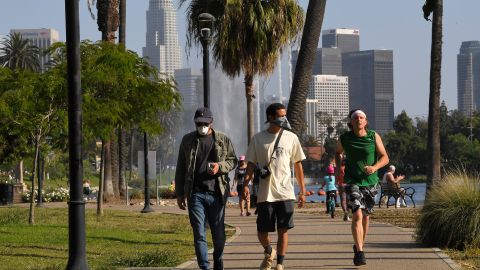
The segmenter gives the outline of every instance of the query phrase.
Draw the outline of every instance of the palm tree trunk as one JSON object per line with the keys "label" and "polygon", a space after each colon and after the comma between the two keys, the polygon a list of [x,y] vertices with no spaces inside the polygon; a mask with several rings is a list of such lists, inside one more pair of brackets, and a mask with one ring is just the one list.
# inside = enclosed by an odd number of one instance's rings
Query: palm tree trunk
{"label": "palm tree trunk", "polygon": [[324,16],[326,4],[326,0],[310,0],[307,10],[306,17],[297,64],[296,64],[294,77],[287,112],[287,116],[292,127],[292,130],[299,138],[305,126],[304,116],[309,84],[311,80],[313,66],[318,44]]}
{"label": "palm tree trunk", "polygon": [[105,155],[105,151],[106,145],[104,140],[102,140],[101,151],[100,171],[99,180],[99,188],[97,194],[97,215],[99,216],[103,216],[103,200],[105,175],[104,176],[105,168],[104,163]]}
{"label": "palm tree trunk", "polygon": [[122,44],[126,45],[126,4],[127,0],[119,0],[119,12],[120,16],[119,33],[119,43]]}
{"label": "palm tree trunk", "polygon": [[112,180],[114,198],[115,200],[119,198],[120,194],[119,183],[119,145],[117,141],[117,136],[112,136],[111,145],[111,160]]}
{"label": "palm tree trunk", "polygon": [[125,179],[124,175],[125,169],[125,161],[128,154],[128,151],[126,147],[126,133],[124,129],[120,127],[118,130],[118,173],[120,198],[125,198]]}
{"label": "palm tree trunk", "polygon": [[111,156],[112,158],[111,151],[111,141],[105,141],[104,158],[104,200],[107,202],[112,201],[114,197],[114,193],[112,181],[112,163]]}
{"label": "palm tree trunk", "polygon": [[29,224],[32,225],[36,222],[35,221],[34,215],[35,213],[34,209],[35,193],[34,195],[35,188],[35,184],[37,177],[37,170],[39,151],[39,146],[40,136],[36,134],[35,139],[35,149],[33,165],[32,180],[31,189],[31,193],[29,209]]}
{"label": "palm tree trunk", "polygon": [[427,148],[428,154],[427,189],[427,193],[434,185],[438,184],[441,178],[440,143],[440,97],[441,75],[442,47],[442,41],[443,25],[442,21],[443,17],[443,0],[437,0],[433,11],[432,30],[431,58],[430,77],[429,111],[428,122],[428,137]]}
{"label": "palm tree trunk", "polygon": [[24,182],[23,173],[23,160],[20,160],[18,164],[15,172],[16,174],[16,178],[18,179],[18,183],[22,183]]}
{"label": "palm tree trunk", "polygon": [[98,29],[102,34],[102,41],[115,42],[115,33],[117,30],[119,22],[119,14],[118,10],[119,6],[118,0],[97,0],[97,21]]}
{"label": "palm tree trunk", "polygon": [[254,126],[253,105],[254,92],[253,79],[253,75],[249,74],[245,74],[245,87],[247,103],[247,127],[248,143],[250,143],[250,141],[254,134]]}

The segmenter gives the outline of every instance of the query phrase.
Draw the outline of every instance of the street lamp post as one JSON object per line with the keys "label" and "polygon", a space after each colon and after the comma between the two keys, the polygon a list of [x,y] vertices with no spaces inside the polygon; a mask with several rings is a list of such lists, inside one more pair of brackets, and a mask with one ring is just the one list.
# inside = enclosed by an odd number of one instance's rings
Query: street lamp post
{"label": "street lamp post", "polygon": [[68,95],[68,125],[69,147],[69,165],[70,187],[70,199],[68,203],[69,243],[69,248],[68,261],[66,269],[71,270],[84,270],[89,269],[86,258],[85,206],[83,198],[82,185],[83,172],[82,155],[82,102],[80,60],[80,42],[79,19],[79,0],[65,0],[67,63]]}
{"label": "street lamp post", "polygon": [[144,196],[145,198],[144,207],[141,211],[141,213],[145,213],[154,212],[154,209],[150,207],[150,200],[149,183],[149,179],[148,174],[149,176],[148,169],[149,171],[148,164],[148,149],[147,132],[144,132],[144,173],[145,181]]}
{"label": "street lamp post", "polygon": [[211,40],[211,34],[215,17],[208,13],[201,13],[198,17],[198,22],[200,38],[202,44],[203,50],[203,73],[204,95],[204,107],[210,107],[210,101],[209,97],[210,89],[209,66],[209,49],[208,47]]}

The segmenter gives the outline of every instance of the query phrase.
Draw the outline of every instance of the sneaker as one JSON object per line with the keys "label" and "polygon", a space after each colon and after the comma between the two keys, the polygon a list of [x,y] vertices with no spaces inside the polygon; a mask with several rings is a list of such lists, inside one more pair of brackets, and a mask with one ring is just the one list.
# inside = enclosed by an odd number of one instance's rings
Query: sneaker
{"label": "sneaker", "polygon": [[365,255],[363,251],[358,251],[360,252],[356,252],[354,258],[354,265],[357,266],[366,265],[366,260]]}
{"label": "sneaker", "polygon": [[252,213],[248,212],[247,211],[246,216],[250,216],[251,214]]}
{"label": "sneaker", "polygon": [[277,264],[274,270],[284,270],[284,268],[282,264]]}
{"label": "sneaker", "polygon": [[245,213],[241,213],[240,216],[246,216],[246,214]]}
{"label": "sneaker", "polygon": [[224,260],[220,260],[218,261],[214,261],[214,268],[212,269],[217,270],[224,270],[223,261]]}
{"label": "sneaker", "polygon": [[343,221],[350,221],[350,216],[349,218],[348,212],[344,212]]}
{"label": "sneaker", "polygon": [[260,270],[271,270],[272,265],[274,257],[275,259],[276,257],[276,250],[272,248],[272,250],[271,254],[265,253],[264,254],[264,258],[261,265],[260,266]]}

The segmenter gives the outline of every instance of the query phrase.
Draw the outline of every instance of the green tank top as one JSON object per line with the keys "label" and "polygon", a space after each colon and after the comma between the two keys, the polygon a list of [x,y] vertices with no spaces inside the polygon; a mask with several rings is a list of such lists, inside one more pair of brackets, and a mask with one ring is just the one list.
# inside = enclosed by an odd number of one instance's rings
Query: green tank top
{"label": "green tank top", "polygon": [[375,142],[375,132],[372,130],[367,130],[367,135],[363,137],[357,137],[353,131],[346,132],[340,136],[341,143],[346,157],[345,164],[345,176],[344,181],[349,184],[354,184],[360,186],[369,186],[377,184],[379,180],[377,172],[370,175],[367,175],[364,171],[364,166],[371,166],[377,162],[377,156]]}

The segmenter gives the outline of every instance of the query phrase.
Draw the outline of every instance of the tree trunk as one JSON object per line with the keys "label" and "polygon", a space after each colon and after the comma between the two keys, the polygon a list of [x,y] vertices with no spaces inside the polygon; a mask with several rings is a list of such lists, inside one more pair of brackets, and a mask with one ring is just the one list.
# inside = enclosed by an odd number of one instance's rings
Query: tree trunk
{"label": "tree trunk", "polygon": [[440,141],[440,97],[441,75],[442,47],[442,41],[443,25],[442,21],[443,17],[443,0],[437,0],[433,11],[432,30],[431,58],[430,77],[429,109],[428,124],[428,136],[427,149],[428,153],[427,178],[427,196],[429,190],[441,180]]}
{"label": "tree trunk", "polygon": [[114,197],[115,200],[119,198],[120,197],[119,184],[119,146],[117,140],[117,136],[112,136],[111,145],[111,159],[112,181]]}
{"label": "tree trunk", "polygon": [[120,44],[124,44],[126,47],[126,4],[127,0],[119,0],[119,13],[120,17],[119,32],[119,42]]}
{"label": "tree trunk", "polygon": [[35,139],[35,149],[33,165],[32,180],[31,189],[31,193],[29,209],[29,224],[32,225],[36,222],[35,221],[34,214],[35,214],[34,210],[35,194],[34,195],[35,188],[35,184],[37,173],[38,158],[39,150],[39,146],[40,136],[37,135]]}
{"label": "tree trunk", "polygon": [[[129,177],[128,182],[131,182],[132,178],[133,168],[133,163],[134,145],[134,131],[132,128],[130,136],[129,159]],[[127,180],[125,184],[126,188],[126,203],[128,206],[129,202],[128,185]]]}
{"label": "tree trunk", "polygon": [[18,164],[15,172],[16,174],[16,176],[18,183],[22,183],[24,182],[23,175],[23,170],[24,172],[23,165],[23,160],[20,160]]}
{"label": "tree trunk", "polygon": [[115,32],[117,31],[119,22],[119,14],[118,10],[119,6],[118,0],[98,0],[96,5],[97,9],[97,21],[98,29],[102,34],[102,41],[115,42]]}
{"label": "tree trunk", "polygon": [[253,107],[254,90],[253,81],[253,75],[249,74],[245,74],[245,88],[247,104],[247,127],[248,143],[250,143],[252,136],[253,138],[254,132],[254,117],[253,112],[254,114]]}
{"label": "tree trunk", "polygon": [[104,192],[105,180],[104,174],[105,170],[104,162],[105,156],[105,151],[106,145],[104,141],[105,140],[102,140],[101,151],[100,171],[99,180],[99,188],[97,194],[97,216],[103,216],[103,196]]}
{"label": "tree trunk", "polygon": [[288,105],[287,116],[292,127],[292,130],[299,138],[305,126],[305,120],[304,120],[306,101],[309,85],[312,75],[312,71],[319,40],[321,30],[326,6],[326,0],[310,0],[308,5],[301,43],[300,49],[294,75],[292,87]]}
{"label": "tree trunk", "polygon": [[124,129],[119,127],[118,132],[118,164],[119,194],[119,198],[125,198],[125,189],[126,191],[125,182],[125,161],[126,159],[128,154],[128,150],[126,146],[126,133]]}
{"label": "tree trunk", "polygon": [[110,146],[111,148],[111,142],[109,141],[105,141],[104,144],[105,145],[103,163],[104,161],[104,200],[107,202],[112,201],[114,197],[114,193],[112,181],[112,165],[111,156],[112,158]]}

